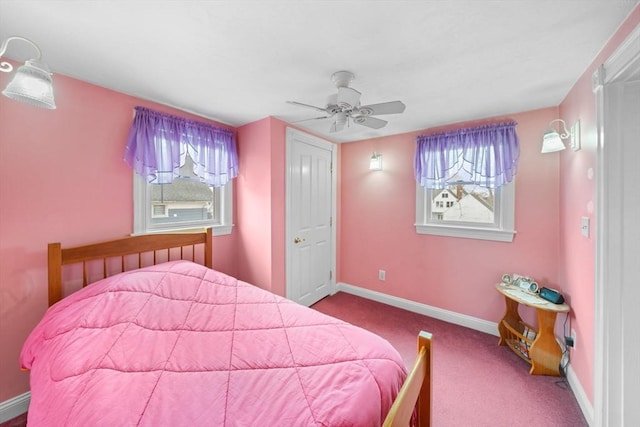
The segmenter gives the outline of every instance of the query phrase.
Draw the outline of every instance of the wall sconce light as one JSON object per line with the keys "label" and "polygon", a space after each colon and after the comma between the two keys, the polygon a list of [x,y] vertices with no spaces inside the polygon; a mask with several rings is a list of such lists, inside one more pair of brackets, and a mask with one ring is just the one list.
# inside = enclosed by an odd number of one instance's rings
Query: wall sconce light
{"label": "wall sconce light", "polygon": [[[571,146],[574,151],[580,150],[580,121],[578,120],[571,129],[571,131],[568,130],[565,121],[561,119],[554,119],[549,124],[549,128],[543,137],[543,141],[541,153],[549,153],[563,150],[566,148],[562,140],[571,137]],[[552,125],[556,122],[561,123],[562,127],[559,133]]]}
{"label": "wall sconce light", "polygon": [[382,170],[382,155],[374,152],[371,157],[370,160],[369,170]]}
{"label": "wall sconce light", "polygon": [[[9,98],[42,108],[55,109],[56,107],[53,95],[53,90],[52,75],[45,63],[41,61],[41,52],[37,45],[31,41],[22,37],[13,36],[6,39],[0,47],[0,58],[4,55],[7,49],[9,42],[13,40],[21,40],[30,44],[37,50],[37,58],[26,60],[25,65],[19,66],[13,78],[2,92],[2,94]],[[13,66],[9,63],[4,61],[0,63],[0,71],[7,73],[13,71]]]}

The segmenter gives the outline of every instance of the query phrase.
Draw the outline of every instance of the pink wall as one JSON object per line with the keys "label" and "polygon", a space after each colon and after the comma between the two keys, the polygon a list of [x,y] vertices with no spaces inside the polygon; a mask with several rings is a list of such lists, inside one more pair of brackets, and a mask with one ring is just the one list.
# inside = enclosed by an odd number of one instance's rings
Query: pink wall
{"label": "pink wall", "polygon": [[289,124],[278,119],[274,118],[270,118],[271,122],[271,156],[272,168],[271,181],[272,215],[271,221],[272,237],[271,248],[273,256],[272,263],[272,292],[284,296],[286,293],[286,251],[285,243],[286,229],[286,187],[285,183],[286,177],[286,129]]}
{"label": "pink wall", "polygon": [[270,118],[264,119],[238,128],[239,175],[236,181],[235,191],[236,201],[236,217],[243,226],[237,229],[237,251],[243,255],[238,257],[238,278],[266,289],[271,289],[271,239],[272,231],[270,225],[272,216],[271,205],[271,187],[270,183],[271,165]]}
{"label": "pink wall", "polygon": [[245,125],[238,129],[238,144],[240,176],[237,180],[236,194],[238,223],[243,225],[238,230],[238,278],[284,296],[286,292],[285,285],[285,149],[287,123],[271,117]]}
{"label": "pink wall", "polygon": [[[580,119],[582,131],[582,150],[575,152],[569,149],[560,153],[560,221],[561,225],[560,244],[560,279],[569,295],[572,308],[571,325],[576,331],[578,337],[575,349],[571,353],[571,364],[589,399],[593,402],[594,342],[594,328],[595,244],[596,160],[597,135],[596,128],[595,96],[592,91],[591,77],[598,66],[606,60],[632,30],[640,24],[640,6],[637,6],[574,86],[560,106],[559,117],[565,120],[569,126]],[[584,216],[589,217],[591,222],[591,234],[589,238],[583,237],[580,232],[580,219]],[[589,170],[595,173],[590,179]]]}
{"label": "pink wall", "polygon": [[[16,102],[0,95],[0,266],[0,341],[2,345],[0,356],[0,403],[28,390],[28,373],[19,372],[18,358],[22,343],[47,308],[46,244],[58,240],[66,246],[122,237],[132,233],[132,172],[122,160],[125,141],[132,119],[133,106],[139,105],[192,118],[197,118],[170,108],[147,102],[60,75],[54,75],[57,109],[52,111],[40,109]],[[214,265],[220,270],[235,274],[233,235],[214,238]],[[4,87],[12,75],[0,72],[0,86]]]}
{"label": "pink wall", "polygon": [[[558,209],[558,157],[540,154],[541,138],[550,120],[557,117],[557,108],[550,108],[503,117],[518,121],[517,131],[521,146],[521,154],[516,180],[516,236],[512,243],[422,235],[415,232],[415,181],[413,175],[413,160],[416,136],[428,131],[417,132],[345,144],[341,146],[340,248],[341,252],[338,279],[343,282],[493,322],[498,322],[504,312],[504,299],[492,288],[504,273],[517,273],[532,276],[542,285],[563,288],[562,283],[558,283],[558,250],[559,232]],[[368,161],[373,150],[383,155],[384,171],[374,172],[368,170]],[[377,279],[378,269],[386,270],[386,282]],[[469,126],[475,123],[462,123],[433,131]]]}

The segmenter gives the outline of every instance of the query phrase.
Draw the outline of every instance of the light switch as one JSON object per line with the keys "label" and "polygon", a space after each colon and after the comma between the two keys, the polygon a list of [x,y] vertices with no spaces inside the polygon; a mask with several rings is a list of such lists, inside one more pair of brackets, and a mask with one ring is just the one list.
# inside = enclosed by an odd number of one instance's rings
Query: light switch
{"label": "light switch", "polygon": [[589,217],[582,217],[581,220],[581,234],[585,237],[589,237],[590,233],[590,221]]}

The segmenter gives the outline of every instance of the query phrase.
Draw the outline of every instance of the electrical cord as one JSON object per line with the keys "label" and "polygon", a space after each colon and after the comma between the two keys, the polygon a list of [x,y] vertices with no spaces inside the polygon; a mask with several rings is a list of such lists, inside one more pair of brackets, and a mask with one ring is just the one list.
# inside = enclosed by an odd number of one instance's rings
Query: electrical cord
{"label": "electrical cord", "polygon": [[[561,362],[560,366],[560,370],[566,377],[566,369],[570,362],[570,352],[565,340],[563,343],[563,348]],[[563,337],[567,337],[567,324],[569,317],[569,313],[566,313],[565,320],[563,326]]]}

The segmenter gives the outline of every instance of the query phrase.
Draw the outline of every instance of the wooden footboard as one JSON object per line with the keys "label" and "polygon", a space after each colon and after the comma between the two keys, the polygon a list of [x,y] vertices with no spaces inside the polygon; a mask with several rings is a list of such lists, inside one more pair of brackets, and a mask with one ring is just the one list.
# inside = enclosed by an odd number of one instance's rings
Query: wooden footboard
{"label": "wooden footboard", "polygon": [[422,331],[418,334],[418,355],[411,370],[408,375],[385,420],[383,427],[408,427],[414,412],[416,410],[417,420],[416,426],[421,427],[430,426],[431,420],[431,383],[432,359],[431,348],[432,334]]}
{"label": "wooden footboard", "polygon": [[[170,250],[175,249],[180,251],[179,259],[188,259],[195,262],[196,246],[202,244],[204,248],[204,265],[210,268],[212,267],[212,229],[208,228],[204,232],[198,233],[168,234],[159,234],[134,236],[106,242],[62,249],[60,243],[49,243],[48,248],[48,267],[49,301],[49,307],[62,299],[62,266],[70,264],[82,264],[83,277],[82,286],[88,285],[87,262],[94,261],[102,261],[103,277],[108,277],[107,260],[120,258],[121,267],[119,272],[126,271],[125,264],[125,257],[137,255],[137,268],[143,267],[142,254],[152,253],[152,262],[148,263],[155,265],[158,259],[157,255],[158,251],[166,251],[166,260],[171,259]],[[183,251],[187,247],[191,247],[191,251]]]}

